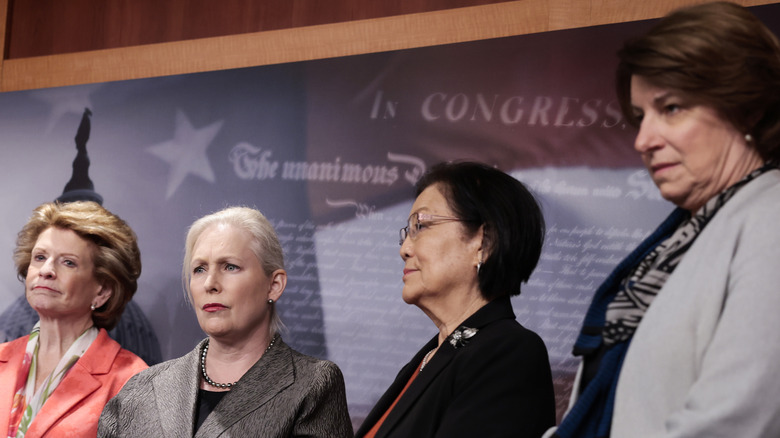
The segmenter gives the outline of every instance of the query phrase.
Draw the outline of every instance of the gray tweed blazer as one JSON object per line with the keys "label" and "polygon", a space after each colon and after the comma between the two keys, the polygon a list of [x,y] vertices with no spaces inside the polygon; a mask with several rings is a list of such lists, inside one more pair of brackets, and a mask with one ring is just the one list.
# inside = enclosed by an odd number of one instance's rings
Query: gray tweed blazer
{"label": "gray tweed blazer", "polygon": [[[200,427],[194,437],[294,437],[299,436],[337,438],[354,436],[348,410],[342,373],[334,363],[298,353],[279,339],[274,346],[242,376],[238,383],[219,403]],[[99,422],[98,437],[193,437],[194,422],[199,381],[199,353],[205,339],[192,351],[183,357],[165,362],[147,369],[130,379],[119,393],[106,405]]]}

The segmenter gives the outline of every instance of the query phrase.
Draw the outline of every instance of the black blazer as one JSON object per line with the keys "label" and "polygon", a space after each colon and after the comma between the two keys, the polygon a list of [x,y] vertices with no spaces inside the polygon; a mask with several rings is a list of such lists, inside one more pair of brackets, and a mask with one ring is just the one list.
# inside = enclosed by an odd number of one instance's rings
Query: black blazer
{"label": "black blazer", "polygon": [[[555,405],[553,385],[547,351],[541,338],[535,333],[522,327],[515,319],[509,298],[505,297],[490,302],[461,324],[479,330],[466,344],[457,348],[446,341],[413,382],[379,429],[376,438],[485,437],[540,438],[549,427],[555,426]],[[427,343],[399,373],[395,380],[371,411],[355,436],[363,437],[392,404],[428,351],[436,346],[438,336]]]}

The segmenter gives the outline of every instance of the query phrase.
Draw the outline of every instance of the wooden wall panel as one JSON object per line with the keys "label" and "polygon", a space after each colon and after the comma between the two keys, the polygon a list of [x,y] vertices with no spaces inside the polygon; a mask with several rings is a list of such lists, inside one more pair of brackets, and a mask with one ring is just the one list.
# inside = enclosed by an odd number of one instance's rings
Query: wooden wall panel
{"label": "wooden wall panel", "polygon": [[[0,0],[0,49],[2,49],[2,57],[0,57],[0,84],[2,83],[3,69],[3,62],[2,62],[5,58],[6,37],[7,21],[7,13],[9,8],[8,4],[8,0]],[[2,91],[1,87],[0,91]]]}
{"label": "wooden wall panel", "polygon": [[9,0],[12,6],[9,28],[7,59],[13,59],[203,38],[376,18],[503,2],[507,0],[337,0],[110,0]]}
{"label": "wooden wall panel", "polygon": [[[520,0],[476,6],[318,25],[198,39],[34,57],[3,60],[0,66],[0,91],[7,91],[160,76],[299,61],[436,45],[660,17],[676,7],[701,2],[697,0],[648,0],[633,2],[622,0]],[[163,24],[157,22],[158,32],[183,33],[187,17]],[[292,4],[290,25],[306,21],[299,9],[301,2],[327,0],[280,0]],[[776,1],[742,0],[737,3],[749,6],[780,2]],[[10,0],[0,0],[3,14]],[[109,13],[126,18],[118,8]],[[435,5],[444,0],[423,0]],[[358,3],[363,0],[344,0]],[[167,0],[173,3],[185,0]]]}
{"label": "wooden wall panel", "polygon": [[201,39],[56,55],[6,60],[4,64],[5,75],[0,83],[0,91],[5,91],[139,78],[281,63],[418,47],[545,31],[547,16],[547,0],[524,0],[488,5],[374,19]]}
{"label": "wooden wall panel", "polygon": [[[629,3],[611,0],[590,0],[591,8],[591,21],[595,24],[603,24],[634,21],[660,17],[675,9],[687,5],[703,3],[707,0],[643,0],[633,1]],[[776,3],[780,3],[780,1],[754,0],[726,0],[748,7]]]}

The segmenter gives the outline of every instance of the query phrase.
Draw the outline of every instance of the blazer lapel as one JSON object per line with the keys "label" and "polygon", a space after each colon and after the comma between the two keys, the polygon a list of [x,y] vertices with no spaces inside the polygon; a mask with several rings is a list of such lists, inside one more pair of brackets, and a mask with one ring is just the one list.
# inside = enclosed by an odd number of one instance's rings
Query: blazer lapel
{"label": "blazer lapel", "polygon": [[265,404],[286,388],[293,384],[295,380],[295,371],[290,348],[279,338],[274,346],[255,363],[241,378],[238,383],[217,405],[214,410],[206,419],[196,434],[196,438],[217,436],[237,422]]}
{"label": "blazer lapel", "polygon": [[191,437],[193,433],[195,411],[200,378],[199,361],[199,356],[204,340],[193,350],[171,367],[170,372],[158,375],[153,379],[154,399],[157,409],[161,413],[160,417],[162,432],[162,436],[170,438],[177,437]]}
{"label": "blazer lapel", "polygon": [[3,431],[7,436],[9,417],[13,400],[18,368],[20,367],[27,341],[27,337],[0,346],[0,382],[2,382],[2,391],[0,391],[0,431]]}
{"label": "blazer lapel", "polygon": [[31,436],[43,436],[59,419],[63,417],[76,405],[95,391],[101,387],[100,382],[89,372],[82,367],[77,362],[68,372],[67,376],[60,383],[43,406],[40,412],[36,416],[31,424],[27,434]]}
{"label": "blazer lapel", "polygon": [[31,424],[27,434],[31,436],[43,436],[56,422],[67,414],[71,409],[100,388],[101,382],[94,377],[108,372],[120,348],[118,344],[111,342],[107,342],[108,336],[106,330],[101,330],[95,340],[85,353],[71,368],[53,392]]}
{"label": "blazer lapel", "polygon": [[[455,355],[455,349],[448,344],[442,344],[437,352],[425,367],[418,375],[387,417],[377,433],[377,438],[384,437],[393,429],[396,423],[406,416],[408,412],[415,404],[425,391],[436,378],[451,362]],[[428,343],[424,349],[423,356],[431,349],[435,347],[438,337],[435,337],[432,341]],[[418,358],[419,354],[415,356],[416,362],[410,362],[411,372],[413,373],[415,368],[421,364],[422,357]],[[408,373],[408,377],[401,382],[401,389],[407,383],[411,373]],[[393,392],[396,394],[401,390]]]}

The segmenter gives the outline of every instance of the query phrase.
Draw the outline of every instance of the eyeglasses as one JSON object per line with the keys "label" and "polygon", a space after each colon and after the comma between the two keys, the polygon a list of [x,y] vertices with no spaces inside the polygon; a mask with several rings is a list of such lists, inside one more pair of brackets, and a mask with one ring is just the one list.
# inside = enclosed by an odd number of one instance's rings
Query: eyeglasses
{"label": "eyeglasses", "polygon": [[407,226],[400,229],[399,234],[400,238],[399,245],[403,245],[404,241],[406,240],[407,236],[413,240],[416,239],[419,232],[423,227],[435,225],[439,223],[458,221],[466,221],[462,219],[454,217],[434,215],[422,213],[413,213],[408,219]]}

